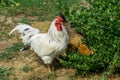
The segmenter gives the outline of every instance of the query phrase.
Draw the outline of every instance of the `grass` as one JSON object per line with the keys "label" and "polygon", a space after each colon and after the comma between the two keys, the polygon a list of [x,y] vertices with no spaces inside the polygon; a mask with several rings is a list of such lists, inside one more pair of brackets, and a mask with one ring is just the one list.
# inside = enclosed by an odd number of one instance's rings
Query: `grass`
{"label": "grass", "polygon": [[10,71],[3,67],[0,67],[0,80],[10,80],[8,78],[10,73],[8,72]]}
{"label": "grass", "polygon": [[27,65],[23,67],[22,70],[23,71],[26,73],[30,71],[31,68]]}
{"label": "grass", "polygon": [[20,50],[23,46],[23,44],[21,43],[15,43],[13,46],[9,47],[7,47],[4,51],[0,52],[0,60],[7,60],[11,59],[16,56],[16,55]]}
{"label": "grass", "polygon": [[22,20],[18,23],[23,23],[30,24],[29,20],[25,19],[27,18],[22,18]]}
{"label": "grass", "polygon": [[14,45],[5,49],[5,51],[10,52],[16,52],[20,51],[20,50],[24,45],[21,43],[15,43]]}
{"label": "grass", "polygon": [[7,52],[0,52],[0,60],[6,59],[10,59],[14,56],[11,56],[11,54]]}
{"label": "grass", "polygon": [[54,72],[52,72],[48,74],[44,76],[42,76],[44,77],[39,80],[43,80],[50,79],[50,80],[55,79],[55,75]]}

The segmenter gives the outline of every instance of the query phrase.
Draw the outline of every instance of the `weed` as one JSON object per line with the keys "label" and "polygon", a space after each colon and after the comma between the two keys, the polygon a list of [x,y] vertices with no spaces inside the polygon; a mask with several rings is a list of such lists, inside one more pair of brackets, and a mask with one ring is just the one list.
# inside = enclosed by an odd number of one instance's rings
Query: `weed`
{"label": "weed", "polygon": [[49,79],[50,80],[54,80],[55,76],[55,73],[53,72],[49,73],[47,75],[43,76],[44,77],[39,80],[45,80]]}
{"label": "weed", "polygon": [[23,23],[30,24],[30,23],[26,18],[22,18],[22,20],[18,23]]}
{"label": "weed", "polygon": [[5,49],[5,51],[10,52],[16,52],[20,51],[20,50],[23,46],[23,44],[21,43],[15,43],[14,45]]}
{"label": "weed", "polygon": [[1,35],[0,40],[0,41],[4,40],[8,38],[8,36],[5,36],[8,34],[4,31],[0,31],[0,37]]}
{"label": "weed", "polygon": [[7,52],[0,52],[0,57],[1,61],[3,59],[11,59],[11,54]]}
{"label": "weed", "polygon": [[4,67],[0,67],[0,80],[8,80],[9,75],[9,71],[5,68]]}
{"label": "weed", "polygon": [[22,70],[23,71],[26,73],[30,71],[32,69],[27,65],[23,67]]}
{"label": "weed", "polygon": [[0,58],[1,60],[6,59],[11,59],[16,56],[16,52],[17,54],[23,46],[23,44],[21,43],[15,43],[14,45],[5,49],[5,51],[1,52],[0,53]]}
{"label": "weed", "polygon": [[12,6],[10,7],[17,6],[21,5],[13,0],[1,0],[0,3],[0,7],[5,7]]}

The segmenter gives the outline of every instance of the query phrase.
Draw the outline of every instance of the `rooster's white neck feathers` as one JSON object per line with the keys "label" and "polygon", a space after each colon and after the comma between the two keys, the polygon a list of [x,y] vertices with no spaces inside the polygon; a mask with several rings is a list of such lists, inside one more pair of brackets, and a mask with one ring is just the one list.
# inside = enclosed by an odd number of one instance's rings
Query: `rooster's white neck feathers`
{"label": "rooster's white neck feathers", "polygon": [[[63,24],[62,21],[60,22],[61,23],[61,28],[62,28],[62,30],[58,31],[56,26],[55,23],[58,19],[54,19],[53,22],[51,23],[49,30],[48,30],[48,35],[49,35],[50,40],[61,41],[61,40],[67,40],[68,41],[69,38],[66,29],[65,29]],[[64,39],[61,38],[64,38]],[[63,41],[64,42],[64,41]],[[66,42],[66,41],[65,42]]]}

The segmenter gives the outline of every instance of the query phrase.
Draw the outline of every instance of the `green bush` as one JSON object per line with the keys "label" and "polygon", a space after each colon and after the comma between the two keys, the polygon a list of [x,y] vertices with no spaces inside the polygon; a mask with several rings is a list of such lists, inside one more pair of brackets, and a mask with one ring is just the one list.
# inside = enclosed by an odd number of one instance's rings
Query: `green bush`
{"label": "green bush", "polygon": [[14,0],[0,0],[0,7],[8,7],[19,6],[20,4],[15,2]]}
{"label": "green bush", "polygon": [[[81,32],[86,35],[89,42],[88,46],[94,51],[94,55],[89,56],[85,56],[81,55],[77,52],[69,52],[68,50],[67,57],[62,59],[61,62],[62,65],[66,67],[71,67],[76,69],[79,75],[80,74],[88,74],[97,72],[100,73],[107,72],[111,73],[115,72],[120,73],[120,47],[119,49],[120,43],[120,36],[119,38],[120,32],[120,14],[119,10],[120,1],[118,0],[100,1],[102,0],[92,0],[87,2],[87,1],[84,3],[90,3],[82,5],[78,4],[70,6],[69,5],[64,7],[59,8],[62,9],[63,9],[63,13],[67,16],[67,19],[71,22],[72,26],[72,27],[76,28],[78,32]],[[67,8],[67,12],[66,10],[64,11],[65,8]],[[63,5],[64,6],[64,3],[62,3]],[[77,54],[74,54],[75,53]]]}

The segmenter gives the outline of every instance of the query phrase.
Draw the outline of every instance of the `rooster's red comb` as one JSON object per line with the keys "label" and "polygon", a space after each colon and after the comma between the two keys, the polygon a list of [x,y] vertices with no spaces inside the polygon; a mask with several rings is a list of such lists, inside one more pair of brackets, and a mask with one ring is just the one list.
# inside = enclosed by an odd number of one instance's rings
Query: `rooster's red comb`
{"label": "rooster's red comb", "polygon": [[56,20],[57,18],[61,23],[63,21],[62,17],[58,16],[56,16]]}

